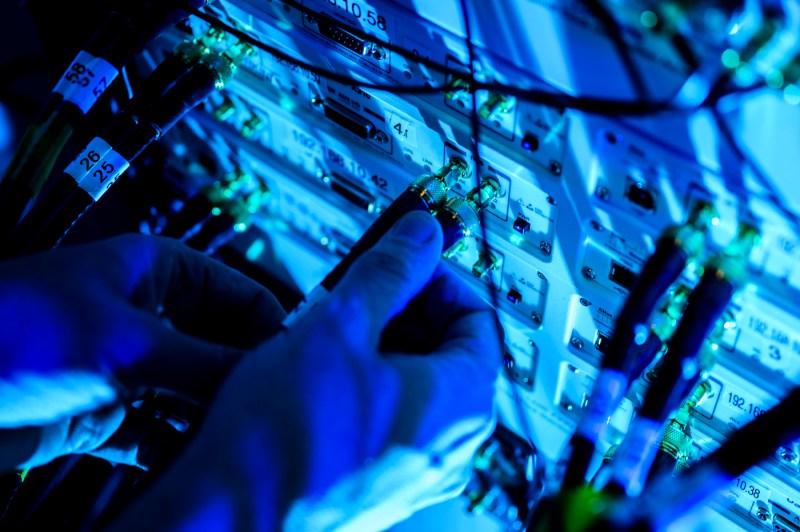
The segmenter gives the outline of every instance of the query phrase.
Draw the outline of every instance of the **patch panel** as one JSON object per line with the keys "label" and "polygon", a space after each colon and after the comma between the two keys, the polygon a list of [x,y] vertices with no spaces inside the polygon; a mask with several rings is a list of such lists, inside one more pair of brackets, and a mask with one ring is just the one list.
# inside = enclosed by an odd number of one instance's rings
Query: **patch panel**
{"label": "patch panel", "polygon": [[[329,265],[349,249],[367,225],[418,175],[431,173],[456,156],[469,167],[471,177],[451,184],[450,197],[465,197],[475,188],[476,178],[496,180],[502,192],[486,208],[486,243],[479,234],[449,253],[448,262],[460,276],[487,299],[490,285],[497,289],[498,311],[506,333],[506,357],[497,384],[497,411],[502,424],[536,447],[547,460],[547,474],[555,474],[561,453],[588,401],[620,308],[663,229],[683,222],[695,200],[711,201],[720,216],[710,231],[707,248],[680,279],[688,288],[695,284],[706,259],[731,241],[741,221],[755,221],[765,238],[750,257],[749,284],[729,308],[738,325],[721,336],[717,366],[711,372],[712,395],[692,413],[698,457],[719,445],[731,431],[774,404],[799,377],[795,351],[798,309],[797,225],[790,212],[778,208],[767,186],[754,177],[731,171],[729,146],[701,135],[711,122],[705,113],[636,118],[610,118],[534,102],[490,90],[474,92],[481,126],[481,165],[476,164],[470,120],[472,97],[466,78],[468,61],[457,2],[420,3],[313,0],[301,3],[228,0],[212,7],[214,15],[290,55],[295,61],[262,51],[246,62],[234,84],[193,117],[194,133],[236,162],[264,175],[275,195],[256,222],[262,229],[288,228],[282,235],[295,234],[318,264]],[[487,83],[513,81],[517,86],[561,88],[572,94],[588,94],[597,79],[623,79],[625,70],[601,26],[578,2],[531,1],[475,4],[476,79]],[[744,528],[794,527],[794,514],[778,498],[800,499],[797,483],[776,481],[775,476],[795,474],[794,461],[778,460],[741,478],[746,490],[734,485],[729,498],[714,503],[711,521]],[[641,2],[614,1],[634,62],[648,70],[647,86],[653,96],[667,96],[678,90],[687,70],[667,31],[649,32],[641,29]],[[610,421],[610,432],[597,448],[603,451],[622,439],[649,383],[646,370]],[[353,83],[328,79],[300,64],[301,60],[353,76]],[[448,89],[428,94],[392,94],[392,86],[427,84]],[[694,45],[700,54],[719,54],[723,42],[710,33]],[[634,88],[623,82],[606,84],[614,97],[636,97]],[[581,43],[575,47],[553,47],[542,27],[557,28],[559,42]],[[359,87],[360,82],[382,84],[384,90]],[[193,20],[194,32],[205,31],[204,23]],[[414,58],[433,61],[447,68],[426,65]],[[751,497],[750,486],[768,499]],[[411,49],[413,54],[398,53],[397,46]],[[567,72],[562,65],[582,65]]]}

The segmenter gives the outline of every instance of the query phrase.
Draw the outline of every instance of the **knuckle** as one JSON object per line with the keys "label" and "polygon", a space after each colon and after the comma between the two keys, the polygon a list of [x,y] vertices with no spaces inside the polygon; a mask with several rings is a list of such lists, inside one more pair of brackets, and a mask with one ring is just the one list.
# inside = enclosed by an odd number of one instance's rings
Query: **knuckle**
{"label": "knuckle", "polygon": [[359,274],[374,279],[388,278],[391,279],[407,279],[411,274],[413,269],[410,258],[401,253],[392,253],[387,250],[381,249],[374,249],[363,256],[359,270]]}

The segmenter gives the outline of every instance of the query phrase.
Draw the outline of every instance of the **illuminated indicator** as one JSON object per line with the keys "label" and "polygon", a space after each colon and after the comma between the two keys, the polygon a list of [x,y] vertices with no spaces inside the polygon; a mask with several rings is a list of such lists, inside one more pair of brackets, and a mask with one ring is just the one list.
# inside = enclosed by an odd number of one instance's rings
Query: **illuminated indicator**
{"label": "illuminated indicator", "polygon": [[538,137],[534,134],[530,133],[526,133],[521,142],[521,145],[523,149],[530,152],[536,152],[539,148],[539,141]]}
{"label": "illuminated indicator", "polygon": [[514,230],[522,234],[526,234],[530,230],[531,226],[529,222],[521,217],[517,217],[514,223]]}
{"label": "illuminated indicator", "polygon": [[510,288],[506,296],[509,302],[516,304],[522,301],[522,294],[514,288]]}
{"label": "illuminated indicator", "polygon": [[641,13],[640,18],[640,23],[645,27],[651,29],[657,26],[658,22],[658,17],[654,11],[646,10]]}
{"label": "illuminated indicator", "polygon": [[721,58],[722,64],[727,68],[732,69],[736,68],[740,62],[740,58],[739,53],[732,49],[727,49],[722,53]]}

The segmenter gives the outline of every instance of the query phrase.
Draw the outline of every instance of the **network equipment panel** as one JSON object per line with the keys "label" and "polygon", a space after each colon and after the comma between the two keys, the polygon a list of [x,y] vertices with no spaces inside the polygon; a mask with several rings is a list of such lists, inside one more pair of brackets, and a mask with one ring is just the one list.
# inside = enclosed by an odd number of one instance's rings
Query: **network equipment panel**
{"label": "network equipment panel", "polygon": [[[686,409],[689,421],[680,440],[679,467],[689,467],[719,447],[733,431],[760,416],[800,383],[800,326],[797,216],[785,201],[780,176],[764,177],[721,128],[738,117],[751,94],[721,94],[714,80],[727,79],[742,91],[764,84],[755,94],[788,109],[793,105],[789,63],[770,56],[767,43],[780,38],[775,10],[759,7],[760,20],[750,20],[735,3],[604,1],[622,33],[614,37],[589,2],[534,0],[469,3],[475,57],[471,57],[459,1],[406,3],[383,0],[220,0],[149,48],[142,66],[146,71],[182,40],[200,37],[214,25],[236,40],[235,30],[265,45],[244,61],[234,81],[187,118],[176,136],[175,165],[189,175],[199,152],[210,152],[221,175],[247,176],[267,190],[246,220],[272,236],[294,283],[308,292],[350,248],[363,231],[417,177],[458,161],[471,176],[452,184],[450,197],[465,197],[479,183],[492,183],[492,196],[484,212],[485,238],[479,230],[445,254],[450,265],[485,298],[494,290],[506,336],[504,367],[498,380],[496,405],[502,429],[476,459],[476,482],[465,491],[472,511],[482,509],[505,528],[520,529],[527,515],[525,492],[498,471],[523,466],[514,457],[541,457],[540,483],[558,483],[565,447],[587,409],[621,308],[663,231],[685,224],[695,206],[704,202],[714,208],[706,243],[655,312],[653,330],[670,336],[707,260],[733,242],[743,226],[754,226],[762,238],[752,250],[744,248],[746,279],[704,348],[713,362],[701,396]],[[800,530],[800,451],[794,442],[742,475],[691,518],[722,528]],[[614,453],[642,406],[643,396],[658,370],[655,362],[644,368],[611,418],[593,460],[592,471]],[[242,250],[250,260],[260,262],[264,244],[255,240]],[[793,58],[793,48],[784,42],[780,58]],[[771,81],[775,68],[785,73],[780,85]],[[788,9],[781,27],[793,27]]]}

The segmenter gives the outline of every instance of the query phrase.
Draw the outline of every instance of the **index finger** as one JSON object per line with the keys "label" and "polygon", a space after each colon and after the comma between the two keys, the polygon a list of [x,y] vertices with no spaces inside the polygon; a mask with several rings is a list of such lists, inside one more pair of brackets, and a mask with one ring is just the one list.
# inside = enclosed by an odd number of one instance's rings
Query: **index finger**
{"label": "index finger", "polygon": [[176,328],[186,333],[211,342],[229,345],[243,349],[254,347],[277,331],[286,313],[271,293],[255,281],[219,262],[168,238],[127,235],[108,242],[119,255],[125,273],[123,290],[128,301],[138,307],[162,314],[169,319]]}
{"label": "index finger", "polygon": [[381,347],[383,351],[399,351],[413,353],[431,353],[444,350],[459,350],[464,349],[477,351],[480,357],[495,366],[502,359],[503,332],[495,312],[476,292],[445,265],[440,265],[429,284],[387,328],[383,335]]}

